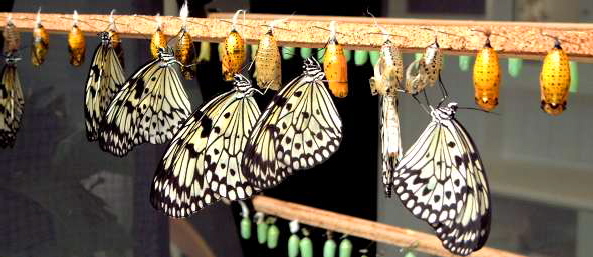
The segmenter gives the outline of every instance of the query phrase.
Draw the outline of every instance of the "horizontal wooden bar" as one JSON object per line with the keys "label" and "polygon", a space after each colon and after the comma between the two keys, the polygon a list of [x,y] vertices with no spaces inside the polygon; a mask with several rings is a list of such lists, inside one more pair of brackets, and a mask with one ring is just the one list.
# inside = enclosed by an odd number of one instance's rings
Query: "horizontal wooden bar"
{"label": "horizontal wooden bar", "polygon": [[[450,257],[452,254],[442,246],[441,241],[435,236],[412,230],[388,225],[372,221],[336,213],[263,196],[258,196],[253,199],[253,203],[255,210],[288,220],[297,220],[301,223],[315,227],[346,234],[382,243],[384,243],[406,248],[411,246],[415,246],[414,250],[434,255]],[[480,250],[471,254],[472,257],[526,257],[524,256],[487,247],[485,247]]]}
{"label": "horizontal wooden bar", "polygon": [[[391,38],[405,52],[419,52],[434,41],[434,35],[438,36],[440,46],[446,54],[462,55],[473,54],[483,46],[486,36],[471,29],[488,29],[495,33],[491,38],[492,45],[502,56],[532,59],[541,59],[554,44],[554,40],[541,34],[542,32],[559,37],[563,42],[563,47],[573,60],[593,62],[593,24],[505,22],[447,20],[398,19],[380,18],[376,19],[388,32],[397,35]],[[329,32],[316,27],[328,28],[330,20],[338,21],[338,41],[348,49],[377,50],[383,42],[383,35],[369,34],[379,32],[371,18],[361,17],[340,17],[288,15],[248,14],[245,20],[240,19],[239,23],[244,23],[249,26],[238,26],[248,44],[256,44],[267,30],[263,25],[268,24],[270,20],[288,16],[290,20],[278,26],[285,29],[275,29],[275,35],[281,46],[320,48],[327,42]],[[189,31],[196,41],[222,42],[233,26],[229,22],[230,14],[222,14],[213,14],[208,18],[188,18]],[[154,16],[132,15],[115,15],[118,29],[124,37],[139,38],[148,38],[155,30]],[[70,30],[72,14],[63,14],[47,13],[42,15],[43,24],[50,32],[65,33]],[[80,27],[89,35],[93,35],[107,27],[108,15],[80,14]],[[16,26],[25,31],[32,31],[36,13],[12,13]],[[178,17],[162,16],[165,34],[172,36],[178,32],[182,22]],[[437,33],[423,29],[423,26],[448,33]],[[6,20],[8,13],[0,13],[0,20]]]}

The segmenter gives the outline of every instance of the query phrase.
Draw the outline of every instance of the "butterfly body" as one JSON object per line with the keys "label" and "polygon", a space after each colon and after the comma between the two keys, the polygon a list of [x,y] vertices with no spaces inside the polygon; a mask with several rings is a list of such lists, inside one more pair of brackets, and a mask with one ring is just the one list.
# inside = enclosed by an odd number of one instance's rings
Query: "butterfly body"
{"label": "butterfly body", "polygon": [[245,42],[243,38],[237,30],[233,29],[225,40],[223,44],[222,59],[222,70],[225,81],[232,81],[235,74],[240,72],[244,64],[246,59],[246,55]]}
{"label": "butterfly body", "polygon": [[70,55],[70,64],[76,67],[80,66],[84,62],[86,47],[85,39],[84,34],[80,28],[75,24],[70,31],[68,35],[68,48]]}
{"label": "butterfly body", "polygon": [[416,94],[430,86],[434,86],[437,79],[439,78],[442,67],[443,57],[437,41],[435,39],[435,42],[426,48],[425,52],[421,59],[417,60],[408,66],[406,73],[407,80],[406,83],[406,92],[412,94]]}
{"label": "butterfly body", "polygon": [[95,50],[87,78],[85,94],[85,117],[86,133],[88,141],[97,141],[99,134],[99,127],[114,96],[118,92],[125,81],[123,70],[119,62],[116,50],[110,32],[99,32],[101,42]]}
{"label": "butterfly body", "polygon": [[557,41],[553,49],[549,51],[544,60],[542,70],[540,74],[541,102],[541,109],[548,114],[555,116],[560,115],[566,108],[571,78],[570,73],[570,68],[568,56],[565,51],[561,48],[560,43]]}
{"label": "butterfly body", "polygon": [[406,153],[398,165],[393,180],[394,189],[405,207],[416,217],[425,221],[431,225],[441,240],[444,247],[456,254],[465,256],[481,248],[485,243],[489,235],[491,218],[490,193],[485,171],[479,154],[473,141],[465,129],[455,118],[457,107],[456,103],[450,103],[447,107],[431,108],[432,120],[424,132]]}
{"label": "butterfly body", "polygon": [[154,176],[151,193],[151,202],[154,207],[173,217],[186,217],[217,201],[220,197],[232,200],[244,199],[251,196],[256,190],[246,179],[240,169],[240,164],[247,139],[260,114],[259,108],[252,95],[256,90],[251,87],[251,81],[238,73],[235,77],[235,87],[232,91],[219,95],[200,108],[190,116],[170,144]]}
{"label": "butterfly body", "polygon": [[33,31],[33,47],[31,51],[31,62],[35,67],[39,67],[45,60],[48,51],[49,43],[49,34],[41,23],[37,23]]}
{"label": "butterfly body", "polygon": [[187,95],[179,78],[178,71],[172,66],[178,64],[171,49],[160,49],[158,59],[150,61],[141,67],[127,80],[111,102],[100,127],[99,143],[102,149],[112,153],[117,156],[124,156],[136,145],[147,142],[153,144],[160,144],[170,140],[190,113],[190,105]]}
{"label": "butterfly body", "polygon": [[16,62],[21,59],[15,57],[11,54],[9,54],[1,74],[0,89],[0,148],[14,147],[16,139],[16,135],[21,126],[22,117],[24,110],[24,97],[19,77],[16,66]]}
{"label": "butterfly body", "polygon": [[487,40],[484,46],[479,52],[474,65],[473,76],[473,81],[475,92],[474,98],[476,103],[484,110],[489,111],[495,109],[498,104],[499,98],[500,83],[501,75],[498,55],[495,50],[491,47],[489,38]]}
{"label": "butterfly body", "polygon": [[257,84],[261,89],[269,88],[273,90],[279,90],[282,82],[281,79],[281,66],[280,51],[279,53],[277,42],[272,33],[272,30],[269,30],[260,41],[258,45],[257,53],[255,57],[255,72],[257,80]]}
{"label": "butterfly body", "polygon": [[329,86],[330,90],[334,96],[341,98],[346,97],[348,93],[347,65],[346,56],[345,58],[343,46],[339,44],[336,38],[332,36],[326,46],[325,55],[323,62],[324,70]]}
{"label": "butterfly body", "polygon": [[277,185],[295,170],[308,169],[324,162],[338,149],[342,136],[342,125],[339,115],[327,90],[322,82],[324,75],[318,62],[313,58],[305,59],[304,72],[281,89],[268,106],[257,122],[247,142],[241,166],[246,178],[256,187],[263,189]]}
{"label": "butterfly body", "polygon": [[387,197],[391,197],[393,181],[393,176],[395,173],[395,169],[401,159],[403,152],[401,140],[401,134],[398,107],[398,96],[384,95],[380,97],[381,110],[380,123],[380,137],[382,165],[381,164],[382,174],[382,181],[384,186],[384,190]]}

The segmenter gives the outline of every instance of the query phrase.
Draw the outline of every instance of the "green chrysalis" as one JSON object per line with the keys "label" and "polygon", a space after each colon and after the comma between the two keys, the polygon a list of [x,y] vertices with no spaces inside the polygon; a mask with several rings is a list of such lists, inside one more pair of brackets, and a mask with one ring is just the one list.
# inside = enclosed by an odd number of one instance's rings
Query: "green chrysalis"
{"label": "green chrysalis", "polygon": [[250,45],[251,51],[251,59],[254,60],[255,60],[255,57],[258,49],[258,45],[257,45],[253,44],[255,45]]}
{"label": "green chrysalis", "polygon": [[261,244],[265,244],[267,240],[268,226],[269,225],[265,222],[261,222],[257,224],[257,238],[259,243]]}
{"label": "green chrysalis", "polygon": [[299,237],[295,234],[293,234],[289,237],[288,244],[288,257],[297,257],[299,253],[299,245],[300,241]]}
{"label": "green chrysalis", "polygon": [[367,62],[369,58],[369,54],[368,51],[359,50],[355,50],[354,53],[354,61],[356,66],[363,66]]}
{"label": "green chrysalis", "polygon": [[349,62],[351,59],[352,54],[352,50],[348,50],[346,49],[345,48],[344,53],[346,60],[346,62]]}
{"label": "green chrysalis", "polygon": [[323,252],[323,257],[335,257],[336,255],[337,244],[336,243],[333,239],[327,239],[324,245]]}
{"label": "green chrysalis", "polygon": [[459,66],[460,70],[466,72],[469,70],[472,57],[471,56],[467,56],[463,55],[461,56],[459,56]]}
{"label": "green chrysalis", "polygon": [[312,49],[310,48],[301,48],[300,50],[300,54],[303,59],[306,59],[312,56]]}
{"label": "green chrysalis", "polygon": [[372,66],[375,66],[378,61],[378,60],[380,56],[380,52],[378,51],[370,51],[369,53],[370,59]]}
{"label": "green chrysalis", "polygon": [[244,217],[241,221],[240,225],[241,229],[241,235],[243,239],[250,239],[251,235],[251,222],[249,218],[248,217]]}
{"label": "green chrysalis", "polygon": [[351,257],[352,251],[353,246],[350,240],[346,238],[345,238],[341,240],[339,247],[339,257]]}
{"label": "green chrysalis", "polygon": [[271,224],[273,225],[270,225],[268,230],[267,233],[267,247],[270,249],[274,249],[277,247],[278,243],[279,234],[280,232],[278,228],[275,224]]}
{"label": "green chrysalis", "polygon": [[570,71],[571,81],[569,89],[569,92],[573,93],[577,93],[579,85],[579,84],[578,63],[575,61],[570,61]]}
{"label": "green chrysalis", "polygon": [[313,257],[313,247],[312,242],[308,237],[304,237],[300,242],[299,245],[300,247],[301,257]]}
{"label": "green chrysalis", "polygon": [[282,50],[282,56],[284,60],[288,60],[292,59],[295,54],[295,48],[293,47],[283,47]]}
{"label": "green chrysalis", "polygon": [[511,77],[516,78],[519,76],[522,70],[523,64],[523,60],[519,58],[508,58],[508,71],[511,76]]}
{"label": "green chrysalis", "polygon": [[323,58],[325,53],[325,48],[318,48],[317,51],[317,59],[319,62],[323,62]]}
{"label": "green chrysalis", "polygon": [[416,257],[416,256],[412,251],[408,251],[405,255],[404,257]]}

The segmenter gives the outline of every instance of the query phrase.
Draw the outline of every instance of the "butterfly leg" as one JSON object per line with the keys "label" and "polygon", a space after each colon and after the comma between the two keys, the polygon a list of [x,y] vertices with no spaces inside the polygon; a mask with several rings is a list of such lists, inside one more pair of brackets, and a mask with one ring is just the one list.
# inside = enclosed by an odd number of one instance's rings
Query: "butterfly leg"
{"label": "butterfly leg", "polygon": [[418,93],[414,93],[416,94],[412,94],[412,96],[424,110],[426,112],[430,114],[429,110],[428,109],[417,97]]}
{"label": "butterfly leg", "polygon": [[439,108],[443,102],[448,98],[448,92],[445,87],[443,81],[442,83],[442,78],[440,74],[439,75],[439,87],[442,94],[442,97],[438,105]]}

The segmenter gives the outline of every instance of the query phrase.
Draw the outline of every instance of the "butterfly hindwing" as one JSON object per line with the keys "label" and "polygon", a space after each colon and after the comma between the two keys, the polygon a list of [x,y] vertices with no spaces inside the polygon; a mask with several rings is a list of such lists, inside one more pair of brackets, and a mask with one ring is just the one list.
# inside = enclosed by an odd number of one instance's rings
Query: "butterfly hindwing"
{"label": "butterfly hindwing", "polygon": [[24,98],[22,89],[16,66],[14,63],[7,63],[4,67],[2,71],[0,85],[0,148],[13,147],[16,140],[16,135],[21,126],[21,122],[24,109]]}
{"label": "butterfly hindwing", "polygon": [[446,248],[457,254],[467,255],[483,246],[489,234],[491,211],[488,185],[481,159],[475,145],[461,124],[453,116],[455,110],[447,107],[442,107],[432,112],[433,120],[403,158],[396,169],[397,174],[394,175],[394,188],[405,207],[411,211],[413,215],[428,222],[434,229]]}
{"label": "butterfly hindwing", "polygon": [[98,139],[99,127],[102,120],[112,99],[123,84],[125,80],[124,74],[114,49],[109,45],[100,44],[95,51],[88,75],[85,94],[85,122],[88,141],[94,141]]}

